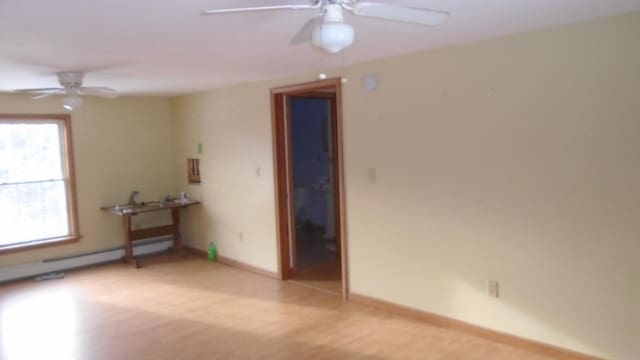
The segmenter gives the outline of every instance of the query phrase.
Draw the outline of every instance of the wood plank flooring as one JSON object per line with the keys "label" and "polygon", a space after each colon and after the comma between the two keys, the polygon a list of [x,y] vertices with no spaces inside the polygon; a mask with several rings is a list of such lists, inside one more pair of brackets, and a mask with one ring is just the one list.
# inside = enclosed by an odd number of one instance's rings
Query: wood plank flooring
{"label": "wood plank flooring", "polygon": [[342,284],[340,264],[339,259],[331,259],[315,266],[303,269],[296,273],[291,281],[304,286],[307,286],[341,296],[342,294]]}
{"label": "wood plank flooring", "polygon": [[24,281],[0,286],[0,358],[5,359],[331,359],[512,359],[530,360],[547,358],[464,334],[446,330],[364,305],[342,302],[340,297],[291,282],[282,282],[193,257],[187,259],[167,257],[145,262],[145,268],[138,270],[117,263],[68,273],[65,279],[44,282]]}

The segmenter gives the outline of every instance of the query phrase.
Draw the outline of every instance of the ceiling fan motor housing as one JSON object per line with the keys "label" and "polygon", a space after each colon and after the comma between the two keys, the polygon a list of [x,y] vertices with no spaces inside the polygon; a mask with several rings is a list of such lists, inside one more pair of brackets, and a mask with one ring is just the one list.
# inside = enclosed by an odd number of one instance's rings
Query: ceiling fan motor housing
{"label": "ceiling fan motor housing", "polygon": [[334,3],[330,3],[324,7],[323,11],[324,15],[323,19],[323,23],[333,22],[336,23],[343,23],[344,21],[343,13],[341,4]]}
{"label": "ceiling fan motor housing", "polygon": [[83,81],[84,73],[80,72],[58,72],[57,75],[60,83],[63,87],[68,88],[77,88],[82,86]]}

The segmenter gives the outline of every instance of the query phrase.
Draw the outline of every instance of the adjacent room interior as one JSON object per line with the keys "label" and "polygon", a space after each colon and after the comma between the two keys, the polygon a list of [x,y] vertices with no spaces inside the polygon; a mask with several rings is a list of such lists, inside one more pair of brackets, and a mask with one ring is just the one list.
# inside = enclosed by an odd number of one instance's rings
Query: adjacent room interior
{"label": "adjacent room interior", "polygon": [[327,288],[337,293],[341,292],[340,242],[336,232],[336,212],[334,206],[335,182],[332,169],[332,126],[335,122],[331,118],[333,104],[335,104],[335,93],[306,94],[291,97],[291,140],[295,212],[295,259],[293,268],[298,271],[293,277],[302,280],[319,281],[327,284]]}
{"label": "adjacent room interior", "polygon": [[0,359],[199,359],[203,358],[284,359],[637,359],[640,352],[640,40],[640,0],[529,1],[496,0],[480,7],[467,1],[304,0],[139,2],[24,1],[0,1],[0,227]]}

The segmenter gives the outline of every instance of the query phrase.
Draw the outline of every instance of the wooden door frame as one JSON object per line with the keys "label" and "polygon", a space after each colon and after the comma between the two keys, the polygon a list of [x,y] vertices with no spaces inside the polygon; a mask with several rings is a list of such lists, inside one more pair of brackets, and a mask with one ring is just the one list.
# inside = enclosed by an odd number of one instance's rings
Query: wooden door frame
{"label": "wooden door frame", "polygon": [[291,253],[290,242],[291,235],[295,237],[295,222],[294,203],[292,179],[291,143],[291,120],[288,112],[291,97],[304,95],[315,96],[324,89],[335,89],[335,104],[331,110],[336,112],[331,125],[333,133],[331,146],[333,147],[334,196],[335,220],[335,233],[339,240],[342,283],[342,299],[348,299],[349,288],[348,279],[348,258],[346,233],[344,169],[343,162],[342,103],[341,78],[336,78],[273,88],[270,93],[271,101],[274,174],[277,253],[278,259],[278,275],[281,280],[291,279],[290,257]]}

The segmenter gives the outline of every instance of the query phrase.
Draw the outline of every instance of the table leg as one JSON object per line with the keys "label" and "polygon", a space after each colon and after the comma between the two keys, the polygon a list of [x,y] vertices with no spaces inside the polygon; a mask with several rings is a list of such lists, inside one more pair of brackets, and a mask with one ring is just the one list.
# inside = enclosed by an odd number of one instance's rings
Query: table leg
{"label": "table leg", "polygon": [[134,257],[133,254],[133,247],[131,235],[131,215],[122,215],[123,220],[124,236],[125,240],[124,249],[124,255],[122,259],[125,263],[135,265],[136,268],[140,268],[140,265]]}
{"label": "table leg", "polygon": [[180,223],[180,208],[175,207],[171,209],[172,224],[174,228],[173,237],[173,248],[172,250],[177,252],[182,253],[182,241],[179,227]]}

